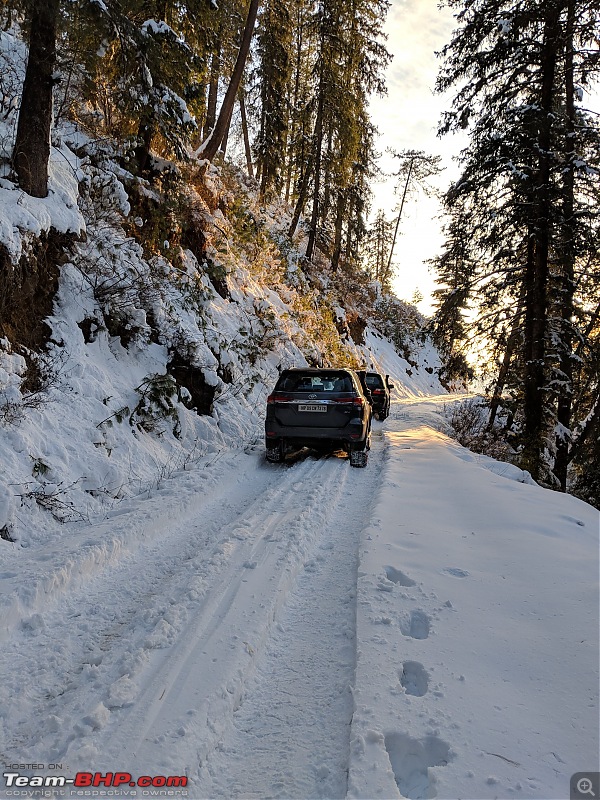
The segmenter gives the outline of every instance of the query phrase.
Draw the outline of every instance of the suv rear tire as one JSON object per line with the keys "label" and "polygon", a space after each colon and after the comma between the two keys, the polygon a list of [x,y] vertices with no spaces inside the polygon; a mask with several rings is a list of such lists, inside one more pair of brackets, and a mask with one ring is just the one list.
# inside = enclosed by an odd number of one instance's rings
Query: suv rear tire
{"label": "suv rear tire", "polygon": [[285,443],[283,439],[276,442],[267,439],[265,443],[266,453],[266,460],[271,463],[279,463],[285,460]]}
{"label": "suv rear tire", "polygon": [[366,450],[352,450],[349,455],[350,459],[350,464],[352,467],[363,468],[367,466],[368,458],[368,454]]}

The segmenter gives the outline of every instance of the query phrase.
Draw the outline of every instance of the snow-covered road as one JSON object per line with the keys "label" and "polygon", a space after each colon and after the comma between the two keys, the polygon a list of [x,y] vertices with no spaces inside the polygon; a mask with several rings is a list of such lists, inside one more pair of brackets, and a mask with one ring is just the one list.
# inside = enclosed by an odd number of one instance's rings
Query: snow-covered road
{"label": "snow-covered road", "polygon": [[[344,796],[346,784],[354,670],[355,591],[359,536],[368,523],[382,467],[383,437],[377,432],[368,470],[352,470],[344,455],[318,459],[303,454],[282,466],[265,464],[261,448],[249,453],[228,453],[207,467],[168,481],[159,494],[147,501],[155,514],[144,514],[148,527],[140,529],[135,503],[122,509],[110,522],[74,531],[57,556],[47,550],[47,567],[34,575],[45,555],[3,574],[4,580],[22,586],[17,569],[23,566],[36,586],[9,607],[11,657],[2,661],[3,757],[4,763],[58,763],[65,772],[125,769],[133,774],[189,775],[193,796],[232,795],[229,785],[219,788],[219,775],[228,775],[243,795],[276,796],[278,791],[296,796]],[[222,737],[239,735],[241,714],[254,719],[260,706],[256,716],[260,730],[249,729],[240,747],[251,768],[236,754],[239,776],[215,766],[223,757]],[[273,756],[283,767],[285,790],[271,766]],[[94,559],[81,556],[87,547],[95,552]],[[84,563],[85,581],[75,574]],[[292,691],[285,689],[294,675]],[[177,515],[178,498],[184,511]]]}
{"label": "snow-covered road", "polygon": [[[247,688],[244,702],[203,774],[201,795],[207,797],[247,797],[254,798],[297,797],[345,797],[349,757],[350,726],[353,710],[351,688],[354,684],[357,565],[360,536],[369,523],[381,476],[383,440],[380,430],[375,433],[368,469],[364,471],[351,470],[334,458],[323,464],[319,477],[329,481],[322,511],[318,517],[319,530],[270,639],[254,680]],[[309,489],[299,474],[295,487],[303,497]]]}
{"label": "snow-covered road", "polygon": [[[5,764],[44,764],[44,769],[20,769],[21,774],[74,773],[124,771],[137,775],[187,776],[189,798],[445,797],[566,798],[570,773],[598,768],[597,690],[598,682],[598,512],[579,501],[532,486],[518,469],[470,454],[439,432],[438,397],[396,404],[392,418],[376,428],[367,470],[351,469],[346,458],[302,455],[283,465],[265,464],[261,450],[229,451],[167,481],[151,498],[126,501],[98,525],[72,527],[57,547],[4,551],[1,570],[3,654],[0,658],[0,757]],[[142,796],[139,788],[125,788],[113,797]]]}

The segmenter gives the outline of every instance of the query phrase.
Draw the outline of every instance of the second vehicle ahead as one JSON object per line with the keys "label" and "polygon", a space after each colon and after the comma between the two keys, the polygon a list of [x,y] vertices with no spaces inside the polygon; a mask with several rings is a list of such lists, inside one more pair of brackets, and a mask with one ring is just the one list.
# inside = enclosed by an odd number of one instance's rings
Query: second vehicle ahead
{"label": "second vehicle ahead", "polygon": [[364,394],[357,375],[351,369],[322,369],[300,368],[285,370],[281,373],[274,390],[267,400],[267,412],[265,422],[265,440],[267,460],[275,462],[283,460],[288,446],[307,446],[323,451],[343,448],[349,453],[351,466],[364,467],[367,462],[367,452],[370,446],[371,406]]}
{"label": "second vehicle ahead", "polygon": [[366,383],[371,395],[371,403],[375,417],[380,420],[384,420],[389,416],[390,410],[390,390],[394,388],[394,384],[390,383],[389,379],[389,375],[385,375],[385,379],[380,373],[368,371],[365,374]]}

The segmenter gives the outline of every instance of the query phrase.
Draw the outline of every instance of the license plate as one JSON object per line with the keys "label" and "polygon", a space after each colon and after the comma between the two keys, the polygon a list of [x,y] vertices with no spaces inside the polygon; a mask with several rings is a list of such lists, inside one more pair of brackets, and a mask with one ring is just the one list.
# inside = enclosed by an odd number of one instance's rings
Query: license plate
{"label": "license plate", "polygon": [[314,405],[302,404],[297,407],[300,412],[316,412],[327,413],[327,405]]}

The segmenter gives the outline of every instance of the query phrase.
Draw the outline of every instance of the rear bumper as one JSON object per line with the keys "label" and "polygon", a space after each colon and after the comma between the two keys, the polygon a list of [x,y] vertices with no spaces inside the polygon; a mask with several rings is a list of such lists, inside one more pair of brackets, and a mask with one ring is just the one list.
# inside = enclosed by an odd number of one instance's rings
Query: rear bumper
{"label": "rear bumper", "polygon": [[265,433],[267,441],[281,439],[309,445],[314,442],[321,442],[325,440],[352,443],[363,440],[367,433],[367,423],[363,420],[349,421],[345,428],[285,426],[280,425],[276,420],[267,419],[265,423]]}

